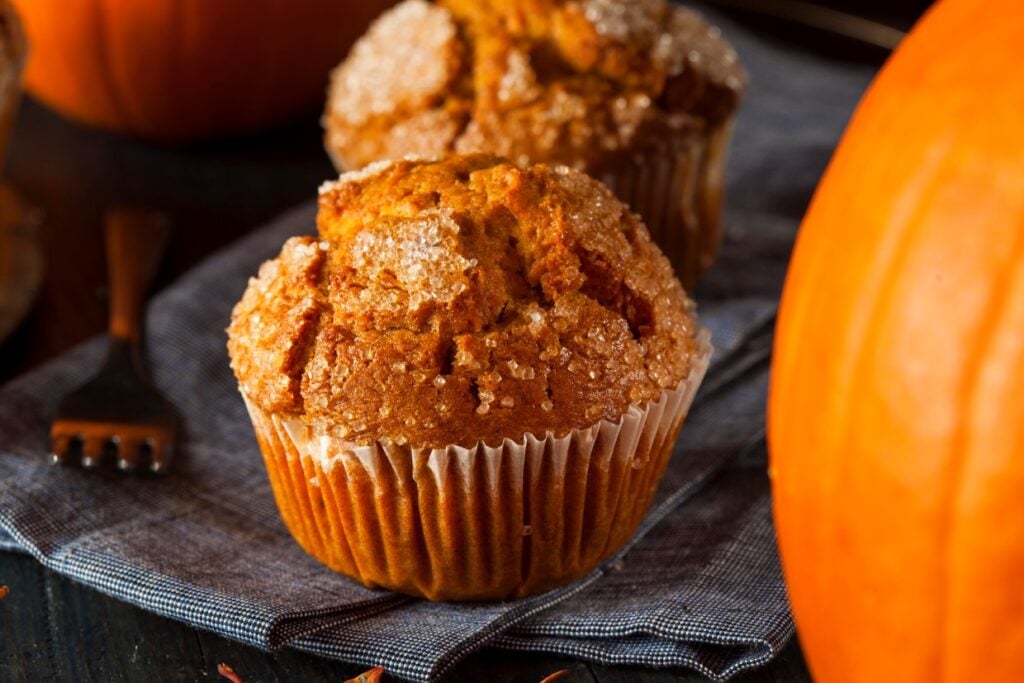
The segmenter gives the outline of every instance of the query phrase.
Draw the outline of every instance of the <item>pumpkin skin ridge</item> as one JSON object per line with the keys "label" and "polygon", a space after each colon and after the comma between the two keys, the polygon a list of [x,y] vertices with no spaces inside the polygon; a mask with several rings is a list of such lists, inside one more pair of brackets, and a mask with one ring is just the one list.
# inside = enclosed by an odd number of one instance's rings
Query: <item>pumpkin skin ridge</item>
{"label": "pumpkin skin ridge", "polygon": [[[851,348],[848,352],[851,358],[845,369],[844,390],[838,392],[841,397],[832,418],[833,422],[842,428],[838,441],[842,455],[837,456],[835,467],[835,500],[850,500],[851,490],[843,484],[852,480],[851,472],[858,464],[856,453],[847,445],[856,434],[859,421],[854,417],[859,407],[857,397],[874,391],[874,378],[864,369],[875,362],[872,357],[879,352],[871,342],[872,322],[879,316],[879,312],[890,310],[898,305],[894,302],[895,294],[886,284],[887,277],[909,259],[913,244],[918,240],[924,227],[916,218],[920,211],[915,205],[899,223],[904,226],[908,221],[912,228],[893,234],[883,257],[873,262],[875,266],[865,278],[869,285],[860,289],[871,293],[864,296],[873,304],[860,312],[859,323],[851,324]],[[857,515],[857,503],[841,504],[832,532],[839,538],[849,537],[849,524],[857,524],[857,518],[849,519],[849,515]],[[927,173],[925,178],[918,178],[917,195],[928,194],[934,182],[934,174]],[[838,637],[842,630],[841,625],[833,628]],[[939,624],[933,621],[932,627],[939,634]],[[843,585],[832,579],[833,585]]]}
{"label": "pumpkin skin ridge", "polygon": [[[986,387],[997,377],[1002,384],[996,394],[999,398],[1019,401],[1019,397],[1024,391],[1024,348],[1019,333],[1024,327],[1024,268],[1017,268],[1005,324],[1010,333],[1004,337],[1000,334],[996,335],[996,361],[1008,356],[1014,361],[1009,373],[985,373]],[[993,477],[990,466],[988,473],[968,472],[975,477],[967,480],[967,484],[974,486],[980,485],[975,480],[988,474],[991,481],[980,483],[991,495],[994,482],[1005,492],[996,499],[996,507],[1008,505],[1018,510],[1020,506],[1020,491],[1024,490],[1024,471],[1018,471],[1011,481],[1002,470]],[[1016,632],[1008,634],[1004,631],[1001,640],[996,643],[987,637],[985,644],[990,650],[1000,648],[993,653],[993,660],[1013,663],[1013,656],[998,658],[1002,651],[1024,652],[1024,625],[1018,620]],[[1018,423],[1015,439],[1003,447],[1005,459],[1015,461],[1024,450],[1024,425]],[[1024,520],[1017,516],[1017,529],[1005,530],[1001,527],[1003,546],[996,549],[1005,551],[1024,537]],[[974,670],[974,662],[969,660],[962,662],[954,659],[951,666],[955,678],[958,670],[969,672],[959,678],[966,679]],[[1016,602],[1008,609],[1015,614],[1024,614],[1024,593],[1018,592]],[[1019,577],[1024,575],[1024,564],[1018,555],[1016,569],[1005,573],[1019,582]],[[994,672],[1009,681],[1013,675],[1019,675],[1019,669]],[[990,517],[1013,520],[1012,515],[999,514],[1006,510],[998,510]],[[975,448],[980,452],[988,452],[993,444],[980,443]],[[984,417],[975,413],[971,421],[984,423]],[[984,581],[997,582],[1006,577],[984,577]],[[1001,407],[1010,404],[1005,399],[996,402]],[[990,547],[984,557],[988,558],[994,555]],[[962,555],[968,558],[974,557],[974,553]],[[966,638],[977,634],[961,635]],[[990,541],[992,533],[984,539]],[[995,563],[987,563],[986,569]]]}
{"label": "pumpkin skin ridge", "polygon": [[[834,406],[829,412],[831,422],[847,428],[833,440],[844,455],[830,462],[831,470],[824,476],[822,500],[838,500],[848,493],[844,483],[849,480],[849,470],[856,460],[843,450],[849,442],[851,426],[848,416],[854,407],[851,397],[863,392],[864,372],[868,348],[864,341],[869,335],[878,309],[885,308],[885,280],[895,265],[905,258],[915,230],[890,231],[885,232],[884,244],[878,251],[883,255],[872,260],[868,275],[860,275],[861,269],[856,272],[860,291],[870,293],[864,296],[874,303],[870,310],[861,310],[853,316],[856,322],[844,320],[851,330],[840,353],[854,358],[844,368],[835,383],[843,389],[832,388],[837,398],[828,398]],[[816,252],[811,260],[812,268],[803,276],[804,286],[811,286],[824,273],[829,273],[831,251],[826,243],[820,241],[810,245]],[[842,525],[834,519],[830,529],[822,525],[818,530],[818,540],[813,544],[819,548],[828,548],[843,544],[823,539],[842,536]],[[931,168],[923,168],[914,181],[915,197],[925,194],[936,180]],[[849,173],[845,160],[834,157],[823,176],[821,186],[828,186],[830,176]],[[811,316],[811,300],[805,297],[795,315],[798,321],[793,329],[803,329]],[[818,574],[827,583],[835,584],[834,576],[841,563],[830,562],[820,567]],[[920,210],[916,202],[906,201],[898,225],[903,229],[911,217]],[[793,290],[788,284],[779,310],[780,320],[785,319],[792,307]],[[874,100],[880,96],[874,91],[869,91],[857,107],[876,107]],[[770,404],[790,401],[783,384],[781,395],[770,397]],[[837,624],[829,627],[830,639],[841,638],[843,627]],[[797,347],[783,337],[775,348],[791,349]],[[800,257],[803,240],[798,237],[793,256],[794,260]],[[817,190],[808,209],[808,216],[814,212],[819,196]],[[783,363],[793,366],[802,365],[801,359],[797,356]],[[772,382],[772,391],[777,390],[779,382]],[[913,221],[919,231],[920,221]]]}
{"label": "pumpkin skin ridge", "polygon": [[[836,441],[839,445],[835,462],[831,484],[833,500],[847,500],[851,492],[845,483],[851,481],[851,469],[856,466],[858,459],[848,446],[856,428],[856,420],[849,417],[858,407],[854,397],[869,392],[873,384],[871,376],[863,370],[872,362],[868,357],[877,350],[866,342],[871,333],[871,322],[881,310],[887,310],[893,306],[891,302],[892,293],[885,285],[886,276],[908,259],[912,244],[922,229],[919,221],[913,221],[914,229],[891,234],[886,247],[882,249],[884,256],[874,262],[869,276],[862,276],[868,283],[860,289],[871,293],[872,306],[855,316],[859,322],[850,324],[851,329],[849,349],[839,353],[850,353],[851,358],[838,382],[844,389],[836,392],[841,398],[837,399],[831,422],[843,428]],[[849,521],[841,513],[833,522],[831,530],[823,526],[822,533],[841,539],[846,538]],[[834,578],[837,566],[841,569],[841,564],[831,562],[827,576],[833,585],[839,584]],[[926,193],[933,177],[930,173],[917,186],[919,192]],[[857,505],[846,504],[838,507],[844,512],[853,512]],[[832,626],[834,637],[841,637],[842,625]],[[842,546],[843,541],[826,542],[825,547]],[[938,622],[932,624],[932,629],[940,633]],[[912,210],[909,215],[914,215],[918,211]]]}
{"label": "pumpkin skin ridge", "polygon": [[[939,566],[943,569],[942,589],[939,593],[941,629],[939,636],[938,662],[940,672],[948,671],[947,658],[949,653],[956,651],[955,638],[950,635],[958,624],[958,605],[952,604],[951,595],[958,587],[957,564],[963,532],[963,519],[968,516],[969,507],[965,501],[966,475],[978,454],[971,446],[972,440],[970,434],[977,405],[985,402],[986,397],[980,393],[979,385],[984,379],[984,368],[992,353],[992,346],[999,337],[1006,318],[1006,310],[1020,291],[1013,287],[1013,283],[1023,280],[1020,264],[1024,262],[1024,230],[1018,230],[999,269],[990,266],[991,291],[985,313],[974,330],[979,336],[975,348],[964,365],[968,383],[963,392],[964,399],[960,412],[965,417],[960,420],[953,442],[949,467],[951,483],[945,496],[942,535],[946,542]],[[981,125],[984,116],[962,116],[961,130]],[[970,160],[958,162],[957,166],[970,166]],[[943,680],[960,680],[946,674]],[[1024,208],[1024,202],[1018,202],[1017,210]]]}
{"label": "pumpkin skin ridge", "polygon": [[[961,538],[964,532],[962,520],[968,516],[969,507],[964,500],[967,488],[967,474],[978,454],[971,446],[970,428],[974,426],[972,419],[965,419],[960,422],[956,439],[957,451],[962,455],[952,463],[954,474],[945,519],[946,552],[941,565],[944,570],[944,589],[939,596],[943,603],[940,609],[942,629],[940,637],[943,647],[939,648],[940,671],[955,670],[955,660],[950,664],[946,660],[951,652],[956,653],[954,632],[958,622],[955,611],[957,606],[951,595],[959,586],[956,561],[960,554],[956,552],[966,540]],[[1019,230],[1005,265],[1005,271],[999,274],[984,328],[985,335],[971,361],[971,366],[977,370],[970,373],[971,387],[965,394],[964,415],[973,416],[980,392],[979,385],[984,381],[983,366],[991,356],[992,347],[1000,336],[1001,324],[1008,324],[1006,311],[1016,298],[1024,299],[1024,270],[1019,264],[1024,263],[1024,230]],[[1022,440],[1017,453],[1024,453],[1024,437]],[[959,677],[944,676],[944,680],[963,680]],[[973,661],[966,668],[973,672]],[[953,514],[954,510],[962,514]]]}
{"label": "pumpkin skin ridge", "polygon": [[[805,609],[818,613],[809,620],[818,631],[806,640],[820,641],[808,646],[808,659],[814,674],[822,680],[856,680],[858,670],[862,676],[865,671],[884,672],[892,676],[893,669],[883,669],[884,659],[875,668],[863,664],[844,671],[843,665],[850,662],[847,658],[856,647],[826,655],[813,650],[826,648],[828,639],[850,640],[850,633],[844,633],[845,625],[859,624],[862,628],[871,628],[871,622],[860,621],[866,609],[863,605],[850,617],[841,613],[843,606],[861,598],[861,595],[840,596],[836,605],[812,605],[829,600],[827,587],[836,582],[836,577],[850,574],[850,569],[841,565],[849,559],[843,555],[843,540],[837,538],[835,525],[825,528],[836,519],[833,512],[841,506],[849,515],[865,491],[856,489],[839,491],[845,500],[833,503],[827,500],[831,491],[847,488],[851,471],[857,471],[864,466],[858,462],[858,450],[871,442],[845,444],[834,434],[822,434],[843,426],[850,433],[850,417],[828,414],[826,425],[807,425],[809,416],[812,422],[817,408],[807,394],[807,386],[821,385],[821,381],[774,379],[785,373],[795,373],[801,365],[811,368],[805,374],[817,372],[816,363],[824,358],[826,367],[822,371],[828,378],[835,376],[840,365],[827,355],[837,353],[836,349],[849,349],[855,337],[844,330],[825,334],[812,342],[801,342],[800,335],[816,328],[813,325],[816,313],[822,309],[822,300],[839,291],[837,283],[830,281],[830,270],[852,275],[848,288],[861,288],[868,277],[864,272],[882,273],[885,279],[885,268],[877,265],[881,258],[864,258],[863,249],[857,252],[857,270],[842,262],[849,257],[842,253],[837,255],[845,241],[856,234],[848,225],[833,237],[831,247],[821,233],[812,239],[803,239],[807,233],[801,233],[794,253],[794,261],[803,260],[798,286],[811,291],[824,280],[824,293],[796,292],[788,281],[780,311],[778,344],[776,345],[779,373],[774,372],[769,405],[769,440],[778,443],[784,438],[789,440],[788,448],[830,445],[834,453],[788,455],[771,463],[776,475],[775,483],[784,496],[810,496],[805,502],[786,501],[774,507],[780,527],[780,547],[787,541],[808,546],[788,559],[784,548],[783,559],[788,579],[792,579],[794,562],[805,566],[797,572],[804,588],[789,586],[802,636],[810,630],[810,626],[801,623],[797,603],[804,602]],[[962,6],[947,11],[948,1],[937,4],[921,23],[928,26],[934,25],[932,13],[944,12],[939,28],[931,30],[930,46],[922,36],[918,41],[912,38],[904,45],[940,61],[958,58],[956,54],[946,54],[963,43],[966,48],[960,52],[959,64],[951,69],[940,63],[938,79],[926,74],[925,83],[920,89],[912,87],[911,78],[921,75],[928,65],[919,57],[907,67],[906,60],[899,65],[896,77],[887,79],[888,95],[880,94],[872,100],[877,88],[874,85],[862,102],[850,125],[853,132],[848,145],[859,144],[862,147],[885,146],[887,138],[875,135],[895,130],[909,137],[909,155],[924,166],[934,165],[935,159],[918,158],[923,148],[916,141],[910,118],[904,115],[902,125],[886,125],[880,118],[894,117],[899,122],[899,103],[893,93],[907,94],[908,98],[920,100],[922,93],[935,95],[934,114],[926,111],[919,101],[910,107],[914,115],[924,116],[922,129],[954,145],[958,139],[996,156],[992,176],[1003,170],[1010,177],[1005,183],[1001,178],[989,178],[997,184],[998,193],[992,200],[982,194],[979,198],[980,223],[966,221],[960,227],[964,234],[949,244],[964,242],[972,231],[978,240],[993,240],[984,229],[998,226],[1000,210],[1004,224],[1007,216],[1012,219],[1024,215],[1024,205],[1011,191],[1024,188],[1019,173],[1010,166],[1015,160],[1021,160],[1019,146],[1014,148],[1020,137],[1015,133],[1001,141],[999,133],[1019,130],[1019,125],[1008,125],[1008,113],[1015,108],[1017,112],[1024,111],[1024,89],[1018,79],[1003,89],[1008,56],[1020,53],[1009,39],[1013,31],[1021,31],[1020,21],[1007,21],[1002,15],[1021,18],[1019,10],[1009,2],[1002,5],[1003,13],[989,5],[986,10],[997,19],[983,21],[985,12]],[[977,659],[972,673],[966,661],[962,666],[951,641],[963,640],[966,636],[955,635],[970,631],[974,647],[981,642],[978,635],[985,623],[963,624],[964,619],[982,618],[992,614],[1007,615],[1007,609],[989,605],[990,609],[981,611],[982,617],[976,616],[969,598],[972,591],[985,590],[986,584],[978,578],[989,575],[1000,575],[996,569],[989,571],[980,565],[988,556],[977,558],[964,557],[960,547],[981,547],[984,552],[993,553],[992,558],[1022,569],[1020,556],[1003,540],[993,551],[979,534],[978,526],[971,526],[972,517],[964,517],[961,509],[966,498],[983,498],[983,503],[971,502],[979,510],[986,507],[1009,511],[1012,518],[1006,522],[1020,528],[1019,507],[1013,507],[1007,493],[1004,501],[985,502],[981,484],[967,478],[972,476],[978,481],[991,478],[988,468],[995,467],[980,448],[970,450],[951,441],[946,441],[943,453],[957,452],[959,463],[955,464],[947,458],[941,468],[934,468],[946,488],[940,502],[934,502],[950,521],[946,528],[961,526],[944,544],[932,546],[934,552],[927,555],[937,571],[944,573],[936,593],[942,594],[948,603],[942,606],[942,624],[924,624],[931,636],[928,651],[935,653],[924,671],[937,673],[935,679],[970,680],[968,673],[977,675]],[[957,372],[944,372],[945,379],[960,377],[961,385],[968,379],[973,392],[983,391],[981,374],[994,372],[983,367],[992,361],[989,348],[995,338],[999,344],[1013,345],[1012,330],[1005,329],[1002,309],[990,308],[997,305],[990,301],[984,311],[979,308],[957,326],[955,338],[970,341],[971,362],[964,359],[967,347],[956,350]],[[1021,224],[1001,225],[992,235],[1008,235],[1012,240],[999,240],[1010,245],[1007,257],[997,259],[1003,262],[998,277],[979,269],[982,261],[951,269],[955,275],[969,272],[972,267],[983,284],[974,283],[966,294],[952,301],[966,300],[979,293],[1006,291],[1006,296],[1015,300],[1024,297],[1024,291],[1015,288],[1023,277],[1014,269],[1021,259]],[[877,161],[868,164],[861,177],[845,186],[855,201],[873,201],[887,181],[907,187],[906,164],[890,173]],[[947,395],[957,398],[955,433],[967,433],[972,444],[984,441],[983,435],[971,432],[973,428],[963,414],[967,410],[980,414],[996,413],[1014,416],[1013,407],[986,406],[986,397],[982,392],[969,401],[965,392],[958,391]],[[981,185],[975,176],[961,176],[956,173],[963,158],[954,159],[948,149],[935,154],[944,167],[936,169],[938,181],[945,177],[957,186],[956,190],[962,203],[965,191],[986,193],[986,185]],[[837,185],[837,176],[845,174],[849,179],[858,171],[858,162],[870,159],[872,153],[880,158],[891,158],[894,151],[838,153],[830,166],[822,185]],[[865,376],[862,367],[878,366],[881,358],[888,352],[885,347],[878,347],[879,339],[874,339],[875,348],[868,349],[856,361],[857,371],[851,370],[848,361],[842,367],[843,376],[857,377],[858,392],[878,381],[878,376]],[[919,191],[911,201],[931,206],[930,211],[919,216],[901,219],[919,226],[921,222],[939,220],[935,206],[957,200],[956,194],[944,194],[941,187],[938,201]],[[864,296],[874,309],[890,309],[890,317],[901,310],[915,298],[907,295],[909,279],[899,285],[905,290],[897,296],[888,293],[883,302],[877,296]],[[871,320],[874,314],[866,314],[849,304],[846,298],[835,306],[848,306],[844,316],[828,315],[819,323],[819,329],[830,325],[852,326],[850,319]],[[895,220],[891,204],[879,209],[854,212],[857,221],[863,216],[873,220],[884,215],[883,229],[891,229]],[[943,310],[934,301],[925,315],[936,314],[933,334],[942,335],[946,317],[961,309],[953,306]],[[842,202],[836,200],[836,187],[832,189],[831,207],[817,216],[818,230],[823,232],[822,215],[833,219],[842,219],[839,209]],[[1003,661],[1009,661],[1016,653],[1024,652],[1019,646],[1015,652],[1012,647],[1022,640],[1001,639]],[[1011,366],[1020,369],[1024,356],[1004,350],[1000,368]],[[998,123],[1007,125],[980,132],[990,107],[997,110]],[[815,577],[813,571],[807,568],[812,551],[820,551],[816,566],[827,569],[827,577]],[[986,38],[971,35],[977,30],[988,28],[990,33],[997,33],[995,50],[985,45]],[[978,83],[977,88],[968,86],[952,87],[950,93],[938,93],[936,88],[944,84],[952,85],[957,74],[963,83]],[[992,82],[977,78],[981,73],[1000,80],[999,92],[993,97],[990,95]],[[827,512],[826,518],[808,522],[796,518],[803,513]],[[945,341],[924,340],[923,350],[946,348]],[[790,434],[802,425],[819,433],[798,438]],[[888,144],[902,153],[903,139],[889,135]],[[907,356],[916,336],[904,341],[898,352]],[[831,386],[817,397],[833,406],[837,402],[826,394],[835,390]],[[966,258],[975,258],[977,254],[991,254],[987,248],[971,249]],[[893,465],[897,474],[908,475],[912,473],[908,467],[897,463]],[[983,53],[981,63],[971,64],[971,56],[977,52]],[[1005,532],[1006,539],[1024,539],[1024,534]],[[808,214],[810,217],[821,198],[817,192]],[[916,272],[923,272],[921,259],[912,259]],[[845,549],[854,551],[850,555],[865,551],[865,547],[854,545]],[[928,292],[944,292],[951,284],[931,288]],[[872,242],[878,238],[873,226],[866,238]],[[802,469],[809,474],[796,474],[799,477],[794,483],[792,471]],[[949,226],[937,233],[938,236],[949,238]],[[963,40],[964,26],[971,25],[968,40]],[[955,403],[948,399],[935,416]],[[883,602],[872,608],[884,613],[887,605]],[[913,324],[892,327],[892,330],[912,329]],[[903,441],[877,441],[892,444],[910,443],[905,437]],[[844,396],[846,406],[853,406],[854,398]],[[955,215],[961,219],[965,214],[962,205]],[[837,170],[837,160],[843,155],[843,168]],[[900,451],[891,452],[890,459],[899,459]],[[989,341],[982,341],[982,331],[987,330]],[[888,67],[878,78],[883,81],[889,72]],[[780,405],[794,403],[797,407],[784,409]],[[1024,441],[1024,434],[1016,433],[1015,440]],[[997,517],[980,517],[998,524]],[[924,548],[917,538],[907,540]],[[998,305],[1012,307],[1019,304],[1004,302]],[[955,259],[955,252],[947,252],[947,258]],[[839,258],[839,268],[829,262]],[[965,477],[964,469],[976,472]],[[958,558],[956,567],[948,557]],[[869,465],[876,469],[882,465],[874,462]],[[863,328],[855,333],[863,339]],[[976,489],[965,493],[965,485]],[[874,108],[868,113],[865,109],[871,103]],[[869,327],[866,334],[871,340],[872,330]],[[830,333],[837,339],[833,342],[828,339]],[[919,394],[928,388],[916,387]],[[934,499],[934,491],[924,491]],[[919,562],[927,556],[915,555]],[[921,456],[911,456],[910,460],[917,461]],[[882,584],[883,592],[892,585]],[[1016,584],[1004,582],[1003,588]],[[973,511],[970,514],[977,516],[983,512]],[[950,42],[941,39],[958,37]],[[922,238],[907,236],[910,241]],[[921,633],[915,637],[920,645]],[[853,202],[845,200],[848,209]],[[1008,388],[1006,396],[1014,396]],[[848,517],[856,523],[856,515]],[[1010,576],[1005,570],[1000,576]],[[894,658],[904,658],[904,652]],[[900,502],[895,509],[907,504]],[[980,26],[975,30],[972,21]],[[851,303],[860,299],[848,298]]]}
{"label": "pumpkin skin ridge", "polygon": [[[972,425],[967,419],[960,421],[953,439],[949,463],[950,483],[945,494],[940,534],[945,540],[940,563],[942,588],[938,594],[939,631],[938,642],[944,646],[937,649],[937,674],[946,670],[945,659],[953,649],[949,645],[949,630],[955,620],[949,594],[956,582],[955,572],[956,558],[958,548],[958,521],[964,508],[964,474],[969,468],[971,455],[969,429]],[[961,415],[971,415],[971,409],[978,397],[978,385],[981,380],[981,369],[989,356],[990,347],[998,333],[998,327],[1010,295],[1010,290],[998,286],[999,282],[1012,281],[1016,264],[1024,246],[1024,231],[1017,238],[1002,272],[995,278],[996,284],[980,329],[982,334],[964,370],[969,384],[964,390]]]}
{"label": "pumpkin skin ridge", "polygon": [[[864,342],[871,339],[872,321],[883,317],[882,313],[900,308],[903,295],[891,285],[892,272],[900,273],[906,269],[914,247],[928,231],[929,223],[924,219],[925,209],[940,192],[942,178],[933,165],[924,165],[909,184],[911,189],[904,190],[906,197],[902,198],[902,211],[896,210],[897,217],[888,220],[890,233],[892,223],[910,227],[892,236],[888,244],[890,248],[882,259],[875,259],[871,277],[879,285],[866,298],[873,304],[861,313],[862,326],[850,336],[856,338],[848,370],[848,389],[843,392],[842,412],[836,412],[835,421],[845,427],[838,442],[849,445],[862,421],[850,417],[858,407],[856,397],[872,393],[875,383],[873,375],[865,369],[875,363],[870,357],[879,352],[874,344]],[[929,621],[929,626],[934,632],[931,662],[935,669],[926,673],[925,680],[940,680],[943,634],[947,617],[943,604],[939,603],[934,606],[935,619]],[[837,458],[837,497],[845,499],[850,493],[842,484],[851,479],[851,470],[858,465],[857,453],[847,449],[842,458]],[[938,509],[943,510],[956,492],[949,471],[954,470],[955,446],[950,446],[942,459],[947,465],[943,492],[934,496]],[[945,566],[946,547],[941,544],[935,548],[940,568]],[[930,156],[942,158],[949,145],[944,142]],[[949,526],[948,520],[943,520],[941,529],[936,531],[936,536],[944,536]],[[843,506],[843,510],[854,511],[859,506],[855,503]],[[968,399],[965,393],[961,406]],[[939,578],[940,587],[945,580]],[[839,634],[842,627],[834,629]]]}
{"label": "pumpkin skin ridge", "polygon": [[[900,235],[899,243],[890,256],[891,260],[883,270],[893,269],[891,263],[899,263],[905,251],[905,247],[916,234],[912,231]],[[865,375],[861,370],[865,362],[866,353],[859,353],[853,363],[857,370],[848,373],[853,379],[855,388],[852,393],[859,393],[860,389],[857,385],[866,381]],[[850,456],[838,460],[840,472],[834,479],[841,482],[847,478],[846,472],[854,461]],[[874,312],[881,308],[888,308],[887,302],[891,299],[891,293],[885,293],[878,298],[871,314],[865,316],[869,319],[874,316]],[[944,617],[941,621],[936,623],[936,631],[941,635],[944,625],[947,621],[949,616],[940,609],[938,613]],[[942,498],[956,498],[956,491],[952,486]],[[983,357],[983,348],[971,355],[977,358]],[[937,662],[942,655],[942,648],[936,649],[938,655]],[[940,676],[936,670],[934,680],[939,680]],[[921,221],[914,221],[920,231]],[[941,669],[941,664],[937,664],[937,668]],[[844,404],[849,408],[849,401]],[[845,437],[840,441],[846,441]],[[952,480],[956,477],[948,477]]]}

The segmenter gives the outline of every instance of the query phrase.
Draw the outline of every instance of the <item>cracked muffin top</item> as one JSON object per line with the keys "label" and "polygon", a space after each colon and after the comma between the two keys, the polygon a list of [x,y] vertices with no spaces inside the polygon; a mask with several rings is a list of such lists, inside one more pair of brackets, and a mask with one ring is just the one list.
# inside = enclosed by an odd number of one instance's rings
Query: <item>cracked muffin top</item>
{"label": "cracked muffin top", "polygon": [[326,146],[339,168],[357,168],[369,162],[413,154],[436,156],[451,152],[486,152],[506,156],[522,164],[541,161],[563,163],[595,173],[628,156],[725,120],[737,106],[746,78],[735,52],[715,28],[693,11],[659,0],[407,0],[380,17],[333,73],[325,116]]}
{"label": "cracked muffin top", "polygon": [[630,404],[656,398],[688,376],[699,330],[683,289],[643,224],[600,183],[570,168],[541,165],[523,168],[491,155],[467,155],[434,162],[410,159],[379,163],[321,187],[317,237],[290,238],[278,257],[264,264],[233,311],[228,344],[232,365],[246,399],[273,413],[299,416],[318,431],[360,444],[386,437],[400,444],[433,447],[519,440],[525,433],[560,433],[623,415]]}

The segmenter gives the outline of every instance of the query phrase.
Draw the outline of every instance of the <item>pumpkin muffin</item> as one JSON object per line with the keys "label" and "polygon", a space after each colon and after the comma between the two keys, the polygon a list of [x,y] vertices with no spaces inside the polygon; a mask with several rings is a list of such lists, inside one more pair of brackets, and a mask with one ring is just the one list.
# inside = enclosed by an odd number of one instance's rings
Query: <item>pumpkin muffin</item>
{"label": "pumpkin muffin", "polygon": [[643,218],[688,288],[713,260],[719,240],[724,161],[733,118],[746,78],[735,52],[714,28],[693,11],[657,0],[407,0],[379,18],[333,74],[324,119],[326,147],[339,170],[354,169],[374,161],[412,154],[434,156],[452,152],[485,152],[503,155],[522,165],[538,162],[565,164],[600,178]]}
{"label": "pumpkin muffin", "polygon": [[677,279],[641,222],[604,185],[569,167],[521,167],[485,154],[435,161],[407,160],[377,163],[322,186],[316,237],[292,237],[277,258],[263,265],[233,312],[228,345],[234,371],[251,415],[282,517],[301,546],[324,563],[363,582],[433,599],[501,599],[539,592],[582,576],[626,542],[646,512],[708,358],[710,346]]}
{"label": "pumpkin muffin", "polygon": [[26,52],[26,44],[20,21],[13,7],[8,0],[0,0],[0,157],[6,150],[8,140],[21,97],[21,78]]}

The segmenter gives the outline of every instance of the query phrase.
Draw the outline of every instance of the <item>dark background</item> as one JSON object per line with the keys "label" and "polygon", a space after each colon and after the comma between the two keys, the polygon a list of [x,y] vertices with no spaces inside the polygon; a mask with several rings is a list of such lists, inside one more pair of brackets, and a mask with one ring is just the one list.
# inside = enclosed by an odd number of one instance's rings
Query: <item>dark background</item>
{"label": "dark background", "polygon": [[[156,286],[166,285],[210,252],[229,243],[292,205],[314,198],[320,181],[336,175],[323,152],[316,111],[296,123],[261,136],[176,147],[157,146],[75,126],[28,99],[22,107],[8,154],[6,181],[45,215],[41,240],[47,270],[33,310],[12,336],[0,344],[0,381],[9,379],[106,328],[106,298],[101,219],[106,208],[120,203],[157,208],[171,215],[175,229]],[[0,581],[17,590],[0,605],[0,680],[216,680],[216,662],[228,661],[249,680],[341,680],[359,672],[357,668],[287,651],[273,656],[181,625],[107,598],[47,571],[27,556],[0,552]],[[803,5],[795,0],[721,0],[712,3],[735,19],[776,40],[795,43],[833,59],[881,65],[888,50],[768,14],[799,14]],[[545,656],[501,655],[485,652],[473,656],[455,672],[459,680],[532,681],[559,668],[571,668],[573,681],[665,681],[699,677],[687,674],[609,668]],[[831,6],[906,30],[929,3],[918,0],[900,2],[833,0]],[[794,642],[769,666],[740,678],[747,680],[808,680],[798,646]]]}

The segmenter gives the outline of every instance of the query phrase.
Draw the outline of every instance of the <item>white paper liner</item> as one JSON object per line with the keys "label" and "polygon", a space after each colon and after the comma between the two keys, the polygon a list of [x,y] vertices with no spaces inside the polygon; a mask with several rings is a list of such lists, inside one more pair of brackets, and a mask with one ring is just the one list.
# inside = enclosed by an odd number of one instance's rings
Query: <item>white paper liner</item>
{"label": "white paper liner", "polygon": [[721,237],[721,222],[726,154],[732,130],[731,118],[707,130],[669,141],[659,153],[646,154],[603,173],[600,178],[621,200],[642,217],[653,238],[672,263],[678,277],[688,292],[694,287],[698,278],[715,260]]}
{"label": "white paper liner", "polygon": [[505,599],[541,592],[584,575],[626,542],[645,514],[670,456],[677,434],[707,368],[711,353],[709,334],[703,330],[689,376],[653,401],[631,406],[617,422],[605,420],[562,436],[526,434],[519,442],[508,439],[494,446],[415,448],[384,439],[366,446],[319,434],[297,417],[271,415],[246,399],[281,515],[298,543],[321,562],[364,583],[437,600]]}

